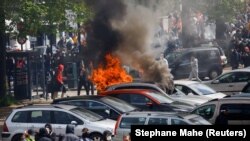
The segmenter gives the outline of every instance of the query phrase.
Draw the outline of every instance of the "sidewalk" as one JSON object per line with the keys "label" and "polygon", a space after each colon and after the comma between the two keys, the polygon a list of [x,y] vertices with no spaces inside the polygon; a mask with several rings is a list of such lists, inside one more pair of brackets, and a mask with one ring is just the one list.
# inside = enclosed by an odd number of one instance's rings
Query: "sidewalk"
{"label": "sidewalk", "polygon": [[[49,104],[54,100],[50,99],[40,98],[41,97],[37,96],[37,92],[32,92],[33,97],[34,98],[30,100],[28,99],[18,101],[17,104],[6,107],[1,107],[0,110],[0,122],[4,120],[5,120],[5,118],[12,110],[13,109],[23,106],[31,104]],[[77,91],[75,90],[70,90],[66,93],[65,97],[68,97],[77,96]],[[81,91],[81,96],[84,95],[86,95],[86,91],[84,90]],[[59,99],[61,97],[61,93],[59,93],[58,96]],[[95,96],[97,94],[96,90],[95,92]]]}

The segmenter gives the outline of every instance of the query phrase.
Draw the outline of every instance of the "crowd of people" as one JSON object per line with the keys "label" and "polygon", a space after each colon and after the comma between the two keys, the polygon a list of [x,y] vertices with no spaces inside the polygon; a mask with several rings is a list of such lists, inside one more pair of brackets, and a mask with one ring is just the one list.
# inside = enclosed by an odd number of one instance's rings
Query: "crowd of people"
{"label": "crowd of people", "polygon": [[34,129],[29,129],[24,132],[20,139],[20,141],[96,141],[94,140],[101,141],[112,141],[112,134],[111,132],[107,130],[102,133],[103,137],[102,135],[101,139],[92,139],[90,132],[88,128],[83,128],[82,130],[82,134],[80,137],[75,134],[75,126],[77,125],[72,124],[68,124],[66,127],[66,129],[65,134],[61,134],[57,135],[54,131],[51,124],[47,123],[44,127],[40,128],[39,131],[35,131]]}

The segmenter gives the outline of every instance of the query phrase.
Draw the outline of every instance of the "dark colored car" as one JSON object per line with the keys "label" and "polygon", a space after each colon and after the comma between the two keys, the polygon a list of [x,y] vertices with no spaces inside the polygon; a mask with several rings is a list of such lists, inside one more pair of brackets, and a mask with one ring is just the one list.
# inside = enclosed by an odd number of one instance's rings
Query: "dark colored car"
{"label": "dark colored car", "polygon": [[57,99],[53,101],[53,104],[62,104],[78,106],[89,110],[102,116],[106,118],[112,119],[116,120],[121,114],[126,113],[132,111],[136,111],[139,109],[122,100],[118,99],[114,97],[108,97],[110,96],[105,97],[101,96],[95,96],[97,95],[94,96],[83,96],[71,97],[67,98]]}
{"label": "dark colored car", "polygon": [[141,110],[150,111],[158,111],[177,112],[187,112],[193,109],[194,107],[181,102],[175,101],[171,99],[165,95],[160,93],[156,91],[141,89],[125,89],[121,90],[118,90],[108,91],[101,93],[100,94],[100,95],[111,96],[121,99],[131,104],[132,105],[137,107],[141,109]]}
{"label": "dark colored car", "polygon": [[191,69],[190,61],[191,55],[196,55],[194,56],[198,59],[199,77],[202,79],[206,78],[204,77],[209,77],[210,79],[214,79],[222,73],[223,67],[222,62],[218,48],[212,47],[198,47],[194,48],[191,48],[179,50],[173,52],[167,55],[166,58],[167,59],[169,63],[169,67],[175,79],[188,78],[190,73]]}

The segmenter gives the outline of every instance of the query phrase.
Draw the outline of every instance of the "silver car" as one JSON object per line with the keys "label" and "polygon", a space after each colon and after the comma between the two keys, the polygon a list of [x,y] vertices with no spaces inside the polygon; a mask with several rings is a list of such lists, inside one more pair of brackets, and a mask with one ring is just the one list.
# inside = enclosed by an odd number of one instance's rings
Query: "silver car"
{"label": "silver car", "polygon": [[117,121],[115,131],[114,141],[121,141],[125,137],[131,132],[131,125],[178,125],[211,125],[208,121],[201,117],[201,116],[193,114],[183,115],[174,113],[162,112],[132,112],[121,115],[120,117]]}
{"label": "silver car", "polygon": [[21,108],[14,109],[5,121],[3,126],[2,137],[3,141],[18,141],[24,132],[29,129],[33,129],[38,132],[40,128],[45,126],[46,123],[50,123],[56,135],[64,135],[66,130],[66,125],[72,123],[76,124],[75,131],[76,136],[82,136],[82,128],[88,128],[90,132],[90,136],[92,139],[97,138],[101,139],[103,132],[107,130],[113,133],[116,121],[112,120],[106,119],[90,111],[75,106],[65,105],[32,105],[30,106],[25,106]]}
{"label": "silver car", "polygon": [[227,94],[233,94],[234,92],[238,92],[242,91],[242,90],[247,83],[249,80],[250,82],[250,68],[243,68],[245,69],[240,69],[234,70],[224,73],[213,80],[205,82],[203,83],[209,86],[215,90],[215,91],[220,92]]}

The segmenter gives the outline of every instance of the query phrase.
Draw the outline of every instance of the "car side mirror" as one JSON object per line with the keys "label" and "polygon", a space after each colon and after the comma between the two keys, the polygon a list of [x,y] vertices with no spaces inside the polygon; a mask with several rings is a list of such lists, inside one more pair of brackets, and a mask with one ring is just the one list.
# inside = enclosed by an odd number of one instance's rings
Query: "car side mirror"
{"label": "car side mirror", "polygon": [[109,115],[110,115],[110,109],[105,109],[105,113]]}
{"label": "car side mirror", "polygon": [[219,80],[216,80],[212,81],[212,84],[219,84],[221,82]]}
{"label": "car side mirror", "polygon": [[152,107],[153,105],[153,103],[152,102],[148,102],[145,104],[149,107]]}
{"label": "car side mirror", "polygon": [[71,123],[72,125],[77,126],[77,122],[75,121],[71,121]]}

